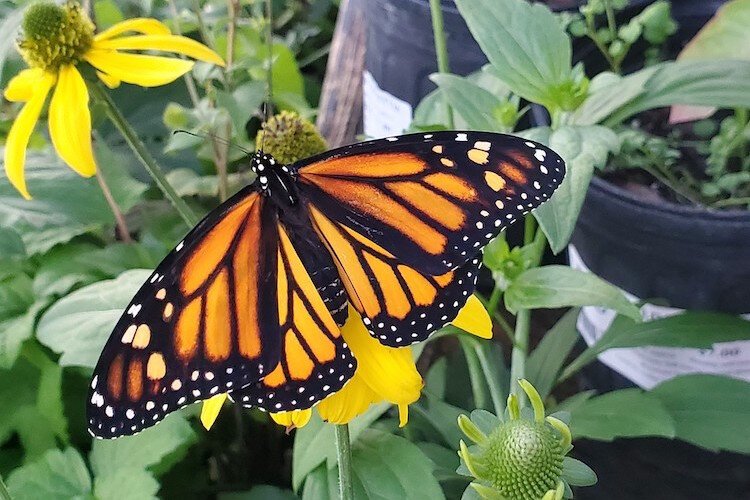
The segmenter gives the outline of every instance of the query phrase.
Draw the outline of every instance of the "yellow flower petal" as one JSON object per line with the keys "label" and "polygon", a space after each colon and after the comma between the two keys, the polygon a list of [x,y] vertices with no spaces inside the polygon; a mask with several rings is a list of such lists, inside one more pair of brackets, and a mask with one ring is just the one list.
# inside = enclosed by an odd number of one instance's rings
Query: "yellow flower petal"
{"label": "yellow flower petal", "polygon": [[296,410],[270,413],[272,418],[276,423],[285,427],[289,430],[303,427],[308,423],[311,417],[312,411],[311,409],[306,409],[302,410]]}
{"label": "yellow flower petal", "polygon": [[375,392],[367,385],[359,374],[355,373],[351,380],[339,391],[327,397],[318,404],[317,409],[321,417],[325,421],[335,424],[345,424],[366,411],[372,403],[377,402],[381,400]]}
{"label": "yellow flower petal", "polygon": [[55,82],[55,75],[45,72],[36,83],[33,94],[17,116],[7,136],[4,154],[4,163],[7,176],[12,185],[27,199],[31,198],[27,189],[24,175],[25,153],[28,142],[46,99],[48,93]]}
{"label": "yellow flower petal", "polygon": [[210,430],[212,426],[217,418],[224,403],[227,398],[226,392],[221,394],[218,394],[209,399],[204,401],[202,406],[200,419],[205,429]]}
{"label": "yellow flower petal", "polygon": [[170,29],[166,25],[155,19],[149,18],[134,18],[116,24],[104,31],[98,34],[94,37],[94,41],[105,40],[127,32],[136,32],[145,34],[162,35],[167,35],[171,33]]}
{"label": "yellow flower petal", "polygon": [[92,49],[85,54],[85,59],[96,68],[113,78],[117,78],[123,82],[149,87],[164,85],[172,82],[192,69],[194,62],[171,57],[121,53],[114,51],[96,50]]}
{"label": "yellow flower petal", "polygon": [[198,60],[210,62],[224,67],[224,61],[219,55],[204,45],[187,37],[174,35],[139,35],[135,36],[122,37],[94,42],[93,49],[98,49],[109,50],[113,49],[124,50],[157,50],[182,54]]}
{"label": "yellow flower petal", "polygon": [[48,120],[49,130],[53,145],[60,156],[67,164],[81,176],[90,177],[96,173],[96,165],[93,153],[91,139],[91,118],[88,106],[89,98],[87,87],[81,75],[73,65],[65,65],[60,68],[56,87],[50,103]]}
{"label": "yellow flower petal", "polygon": [[465,331],[481,338],[488,339],[492,338],[492,322],[490,316],[481,302],[475,295],[471,295],[464,306],[459,312],[457,316],[451,323],[455,326]]}
{"label": "yellow flower petal", "polygon": [[15,102],[24,102],[30,100],[34,93],[36,86],[44,75],[44,70],[37,68],[25,69],[20,72],[14,77],[10,81],[3,94],[7,100]]}
{"label": "yellow flower petal", "polygon": [[356,310],[349,307],[349,318],[341,331],[344,338],[352,351],[358,363],[356,372],[362,379],[380,398],[395,404],[411,404],[419,398],[423,382],[416,368],[411,351],[408,347],[400,348],[385,347],[375,339],[371,337]]}
{"label": "yellow flower petal", "polygon": [[100,71],[96,71],[97,75],[108,88],[112,89],[116,88],[120,85],[121,81],[120,80]]}

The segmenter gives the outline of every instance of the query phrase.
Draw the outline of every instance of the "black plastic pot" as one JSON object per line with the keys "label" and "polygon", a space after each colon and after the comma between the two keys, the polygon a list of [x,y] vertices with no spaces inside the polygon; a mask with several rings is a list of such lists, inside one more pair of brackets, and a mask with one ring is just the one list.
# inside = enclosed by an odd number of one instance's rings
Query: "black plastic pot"
{"label": "black plastic pot", "polygon": [[[365,70],[373,78],[365,83],[365,133],[368,133],[368,120],[399,121],[406,111],[415,107],[435,86],[429,79],[429,75],[437,71],[436,55],[428,0],[368,0],[365,6],[366,19],[368,30],[365,63]],[[451,73],[465,75],[479,69],[487,60],[462,19],[453,0],[441,0]],[[581,60],[593,52],[587,40],[574,40],[574,61]],[[549,2],[550,9],[558,11],[577,9],[583,0],[558,0]],[[622,12],[623,17],[631,16],[653,0],[630,0],[631,7]]]}
{"label": "black plastic pot", "polygon": [[588,268],[596,274],[639,298],[659,298],[667,300],[668,305],[683,309],[720,311],[735,314],[750,313],[750,210],[712,211],[701,208],[643,200],[635,195],[596,176],[592,181],[573,236],[572,242]]}

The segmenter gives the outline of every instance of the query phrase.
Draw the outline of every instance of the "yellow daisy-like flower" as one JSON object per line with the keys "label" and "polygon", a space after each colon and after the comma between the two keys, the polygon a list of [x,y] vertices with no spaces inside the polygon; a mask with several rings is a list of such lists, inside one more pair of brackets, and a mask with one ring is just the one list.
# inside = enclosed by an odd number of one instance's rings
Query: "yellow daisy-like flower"
{"label": "yellow daisy-like flower", "polygon": [[91,119],[88,106],[89,96],[86,84],[77,65],[86,62],[94,68],[99,79],[112,89],[122,82],[148,87],[170,83],[192,69],[194,62],[177,58],[133,53],[127,51],[140,50],[155,50],[175,53],[220,65],[225,64],[220,56],[202,44],[182,36],[172,35],[168,27],[155,19],[140,18],[123,21],[99,33],[95,33],[95,26],[77,3],[68,3],[62,6],[44,2],[32,5],[26,12],[23,23],[23,35],[18,44],[19,51],[29,66],[10,81],[4,92],[6,100],[25,103],[13,124],[7,138],[4,156],[5,169],[10,182],[25,198],[30,199],[24,176],[25,155],[28,142],[50,92],[54,88],[48,111],[48,126],[53,145],[60,156],[73,170],[85,177],[94,176],[96,169],[91,140]]}
{"label": "yellow daisy-like flower", "polygon": [[[330,423],[345,424],[366,411],[370,405],[386,401],[398,406],[400,426],[404,426],[408,419],[408,406],[418,400],[423,386],[423,381],[416,368],[411,349],[407,347],[393,348],[384,346],[370,335],[356,310],[350,307],[347,321],[340,331],[357,361],[357,368],[354,375],[341,390],[322,400],[316,407],[321,417]],[[471,296],[452,324],[468,332],[483,338],[492,338],[491,320],[483,305],[475,296]],[[312,408],[285,412],[271,413],[273,420],[288,428],[304,426],[310,420]],[[201,419],[206,428],[210,428],[226,398],[226,393],[204,402]]]}

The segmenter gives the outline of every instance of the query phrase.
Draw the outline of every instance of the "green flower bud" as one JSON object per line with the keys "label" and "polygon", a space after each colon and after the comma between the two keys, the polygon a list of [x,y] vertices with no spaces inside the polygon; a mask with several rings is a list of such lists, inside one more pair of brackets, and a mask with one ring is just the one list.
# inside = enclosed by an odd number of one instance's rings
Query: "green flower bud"
{"label": "green flower bud", "polygon": [[[563,462],[573,460],[564,456],[572,448],[570,431],[566,424],[558,418],[550,416],[546,417],[542,400],[531,384],[521,379],[518,384],[526,393],[533,409],[533,418],[522,418],[519,406],[519,402],[515,395],[511,395],[508,400],[509,419],[504,422],[487,412],[477,411],[472,413],[472,418],[462,415],[459,419],[459,427],[476,445],[469,447],[461,440],[459,455],[462,460],[461,473],[468,473],[476,479],[470,485],[482,498],[497,500],[561,500],[568,480],[563,473]],[[487,432],[492,425],[492,432]]]}
{"label": "green flower bud", "polygon": [[25,13],[22,25],[23,35],[18,43],[22,56],[31,67],[40,68],[49,71],[56,71],[61,66],[67,64],[75,64],[81,60],[91,45],[94,33],[94,25],[83,11],[78,3],[69,2],[61,7],[50,2],[40,2],[30,6]]}
{"label": "green flower bud", "polygon": [[328,149],[326,142],[312,123],[293,112],[283,111],[266,121],[256,137],[256,147],[261,148],[266,152],[274,156],[276,160],[286,164],[292,163],[301,159],[323,152]]}

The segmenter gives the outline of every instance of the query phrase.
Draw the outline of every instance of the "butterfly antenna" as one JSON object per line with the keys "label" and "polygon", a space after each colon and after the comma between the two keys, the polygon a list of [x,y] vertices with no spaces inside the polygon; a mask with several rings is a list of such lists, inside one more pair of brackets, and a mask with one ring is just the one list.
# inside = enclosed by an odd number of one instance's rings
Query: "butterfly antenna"
{"label": "butterfly antenna", "polygon": [[200,134],[196,133],[183,129],[175,129],[172,134],[183,133],[196,137],[204,139],[211,139],[226,145],[237,148],[243,152],[248,155],[252,155],[252,152],[235,143],[230,140],[225,139],[212,133]]}
{"label": "butterfly antenna", "polygon": [[[264,119],[262,127],[266,125],[271,118],[273,82],[272,74],[273,62],[273,27],[272,4],[272,0],[265,0],[266,15],[267,21],[267,27],[266,40],[269,54],[267,65],[266,98],[263,111]],[[265,133],[263,133],[260,147],[260,151],[264,151]]]}

